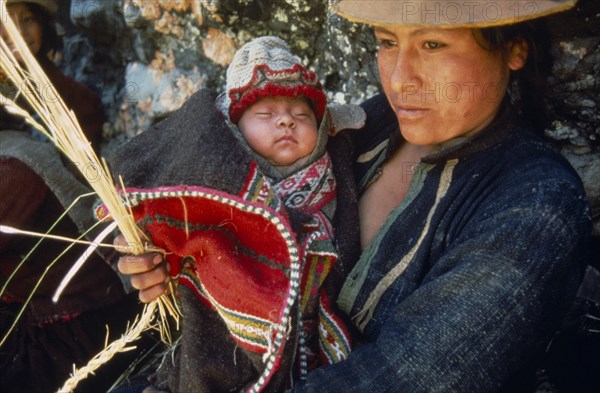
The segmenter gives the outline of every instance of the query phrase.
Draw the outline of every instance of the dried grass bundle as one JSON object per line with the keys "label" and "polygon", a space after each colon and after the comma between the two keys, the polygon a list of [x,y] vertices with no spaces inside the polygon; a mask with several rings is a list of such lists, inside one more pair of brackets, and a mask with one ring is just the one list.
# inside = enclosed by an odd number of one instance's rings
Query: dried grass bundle
{"label": "dried grass bundle", "polygon": [[[34,126],[48,137],[66,157],[75,163],[86,163],[95,169],[99,176],[99,180],[89,184],[109,210],[113,220],[117,223],[119,229],[131,246],[134,253],[140,253],[144,250],[139,231],[131,214],[122,202],[104,159],[100,160],[97,156],[82,130],[73,111],[67,108],[24,41],[7,13],[3,0],[1,5],[0,14],[6,19],[3,24],[14,46],[21,56],[23,61],[23,66],[15,58],[9,46],[4,40],[0,40],[0,66],[12,82],[21,90],[28,91],[23,96],[42,120],[43,126],[36,122],[29,114],[8,98],[2,98],[6,101],[5,108],[11,113],[23,116],[28,123]],[[86,176],[83,165],[79,165],[82,175]],[[46,93],[42,94],[41,85]],[[49,100],[48,96],[57,98]]]}
{"label": "dried grass bundle", "polygon": [[[6,110],[22,117],[30,124],[48,137],[65,156],[75,163],[86,163],[87,165],[77,165],[85,179],[84,168],[94,167],[99,175],[90,185],[107,208],[111,217],[130,246],[130,252],[137,254],[145,252],[146,248],[132,215],[119,193],[104,159],[99,159],[84,134],[74,113],[64,103],[32,54],[12,21],[8,16],[4,0],[0,4],[0,13],[3,25],[15,49],[21,55],[22,65],[16,60],[10,47],[4,40],[0,38],[0,67],[16,87],[27,92],[24,96],[31,107],[40,117],[41,122],[36,122],[29,113],[21,108],[12,100],[7,97],[0,97]],[[109,345],[86,366],[75,371],[60,391],[65,392],[72,391],[78,383],[117,353],[132,348],[128,345],[140,336],[142,331],[151,328],[156,309],[159,313],[161,335],[166,342],[170,340],[166,323],[167,313],[177,319],[178,313],[166,294],[160,298],[146,306],[142,315],[130,329],[118,340]],[[44,92],[57,99],[48,100],[41,93],[40,86],[44,86]]]}

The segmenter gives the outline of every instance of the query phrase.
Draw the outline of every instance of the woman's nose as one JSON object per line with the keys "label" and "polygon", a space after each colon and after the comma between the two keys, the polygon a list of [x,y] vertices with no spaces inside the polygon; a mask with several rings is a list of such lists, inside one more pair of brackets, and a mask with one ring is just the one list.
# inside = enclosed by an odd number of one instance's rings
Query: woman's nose
{"label": "woman's nose", "polygon": [[403,99],[418,92],[422,82],[419,73],[419,67],[417,63],[416,56],[407,50],[399,50],[395,59],[390,77],[390,82],[391,86],[394,91],[403,95]]}

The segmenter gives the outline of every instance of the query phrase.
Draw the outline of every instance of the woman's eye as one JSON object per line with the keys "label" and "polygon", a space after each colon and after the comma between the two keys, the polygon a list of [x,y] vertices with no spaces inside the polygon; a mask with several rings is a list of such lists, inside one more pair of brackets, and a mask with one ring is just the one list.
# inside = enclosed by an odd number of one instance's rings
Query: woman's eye
{"label": "woman's eye", "polygon": [[432,41],[426,41],[423,45],[424,48],[429,50],[438,49],[444,46],[443,44],[438,42]]}
{"label": "woman's eye", "polygon": [[308,116],[308,114],[306,113],[296,113],[295,116],[297,117],[301,117],[303,118]]}
{"label": "woman's eye", "polygon": [[380,39],[379,38],[378,43],[379,48],[388,49],[392,48],[396,46],[396,42],[392,40],[386,39]]}

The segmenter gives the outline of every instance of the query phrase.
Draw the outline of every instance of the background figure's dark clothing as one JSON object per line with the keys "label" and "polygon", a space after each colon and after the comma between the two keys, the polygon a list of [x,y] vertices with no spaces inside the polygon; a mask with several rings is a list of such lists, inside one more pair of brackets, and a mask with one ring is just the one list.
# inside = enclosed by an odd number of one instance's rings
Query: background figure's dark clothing
{"label": "background figure's dark clothing", "polygon": [[[73,111],[87,139],[95,146],[101,140],[103,124],[106,119],[100,99],[97,94],[88,87],[63,74],[57,66],[44,56],[37,60],[60,97],[68,108]],[[28,127],[21,117],[7,113],[4,108],[0,108],[0,130],[23,130]],[[6,98],[14,99],[18,92],[7,77],[0,71],[0,90]],[[17,99],[17,105],[26,110],[32,110],[23,95],[28,92],[22,92]],[[42,98],[52,101],[56,100],[47,86],[40,86]],[[37,114],[33,114],[33,118],[37,118]]]}
{"label": "background figure's dark clothing", "polygon": [[[26,312],[15,329],[0,349],[0,391],[4,393],[43,393],[56,392],[64,383],[73,371],[73,364],[80,368],[86,365],[90,359],[104,348],[108,325],[110,333],[109,343],[118,338],[125,332],[128,321],[133,321],[135,315],[141,311],[137,294],[133,293],[110,305],[75,314],[61,320],[41,325],[32,320]],[[107,391],[126,369],[140,356],[143,348],[149,348],[156,340],[145,336],[136,342],[138,350],[118,354],[79,384],[76,391],[83,393]],[[5,333],[7,327],[12,324],[17,313],[21,307],[20,303],[2,303],[0,305],[0,320],[1,334]],[[99,281],[95,286],[102,287]]]}
{"label": "background figure's dark clothing", "polygon": [[[410,189],[402,204],[392,211],[376,237],[366,249],[345,283],[338,302],[364,331],[367,343],[355,349],[347,361],[318,369],[309,374],[307,382],[293,390],[299,392],[495,392],[540,351],[558,328],[574,297],[581,276],[585,250],[591,231],[590,209],[581,182],[566,160],[538,136],[516,124],[509,111],[503,111],[491,125],[474,136],[452,143],[425,157],[414,167]],[[361,161],[356,168],[362,186],[374,177],[386,158],[402,143],[394,114],[382,95],[364,104],[369,119],[357,147]]]}
{"label": "background figure's dark clothing", "polygon": [[[124,296],[122,285],[117,275],[105,260],[94,252],[62,294],[60,303],[54,304],[51,299],[60,282],[72,265],[85,250],[86,245],[74,245],[47,273],[45,278],[37,289],[28,309],[28,315],[33,324],[42,324],[68,318],[81,312],[109,305]],[[0,223],[22,229],[44,234],[60,216],[64,212],[64,208],[42,178],[21,161],[11,157],[0,156]],[[46,240],[34,252],[12,278],[3,297],[3,301],[12,302],[21,302],[27,298],[50,263],[64,251],[68,243],[50,240]],[[24,236],[0,235],[0,275],[3,285],[23,258],[38,243],[38,238]],[[79,236],[77,227],[67,215],[53,230],[53,234],[74,238]],[[31,144],[44,143],[31,140]],[[47,170],[56,170],[49,166]],[[60,177],[61,172],[54,172]]]}
{"label": "background figure's dark clothing", "polygon": [[[13,323],[25,300],[30,294],[46,269],[45,277],[33,295],[29,304],[14,330],[0,348],[0,392],[45,392],[56,391],[72,373],[74,363],[80,368],[104,347],[107,324],[113,340],[125,332],[127,322],[133,319],[140,308],[136,294],[126,296],[121,280],[105,258],[94,252],[65,290],[57,304],[53,303],[51,297],[68,270],[87,247],[82,245],[76,245],[49,268],[49,264],[67,248],[68,243],[46,239],[12,277],[0,299],[0,333],[3,337]],[[38,141],[31,137],[21,119],[10,117],[2,110],[0,140],[0,224],[37,232],[45,233],[77,197],[91,191],[71,163],[61,156],[51,143]],[[73,109],[86,136],[94,142],[99,140],[104,119],[99,98],[88,88],[65,76],[49,60],[41,59],[40,63],[69,108]],[[12,235],[0,235],[0,283],[4,285],[22,260],[37,242],[37,238]],[[89,196],[80,200],[71,211],[57,224],[51,233],[75,238],[93,225],[92,207],[95,197]],[[81,385],[81,391],[100,391],[108,389],[138,353],[133,352],[116,358]],[[7,88],[7,80],[2,80],[2,89]],[[22,99],[18,104],[29,109]],[[44,85],[45,94],[50,94]]]}
{"label": "background figure's dark clothing", "polygon": [[[63,293],[58,303],[53,303],[51,298],[65,274],[75,261],[85,250],[85,246],[77,245],[59,259],[48,271],[14,330],[0,349],[0,392],[41,392],[54,391],[64,383],[72,371],[74,362],[80,368],[104,347],[107,324],[110,328],[112,339],[119,337],[125,330],[126,325],[140,309],[136,294],[126,297],[119,277],[104,258],[94,252]],[[24,132],[1,131],[0,139],[0,223],[31,231],[46,232],[57,218],[64,212],[65,206],[77,196],[90,191],[75,179],[63,165],[60,157],[51,144],[34,140]],[[49,265],[67,247],[67,243],[46,240],[33,252],[7,285],[0,302],[0,333],[4,336],[13,323],[25,300],[32,292],[35,285]],[[36,238],[0,234],[0,275],[3,286],[36,242]],[[94,197],[86,197],[51,232],[75,239],[80,232],[75,222],[82,228],[93,224],[91,207]],[[106,390],[128,365],[134,353],[117,358],[82,385]]]}

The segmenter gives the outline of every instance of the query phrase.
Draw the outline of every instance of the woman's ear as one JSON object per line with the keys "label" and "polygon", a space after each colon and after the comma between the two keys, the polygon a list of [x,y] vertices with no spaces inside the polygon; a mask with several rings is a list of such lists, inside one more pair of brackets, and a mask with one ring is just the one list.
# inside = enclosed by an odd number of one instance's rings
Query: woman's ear
{"label": "woman's ear", "polygon": [[521,38],[517,38],[509,44],[508,51],[508,57],[507,61],[509,69],[513,71],[517,71],[523,68],[527,60],[529,48],[527,41]]}

